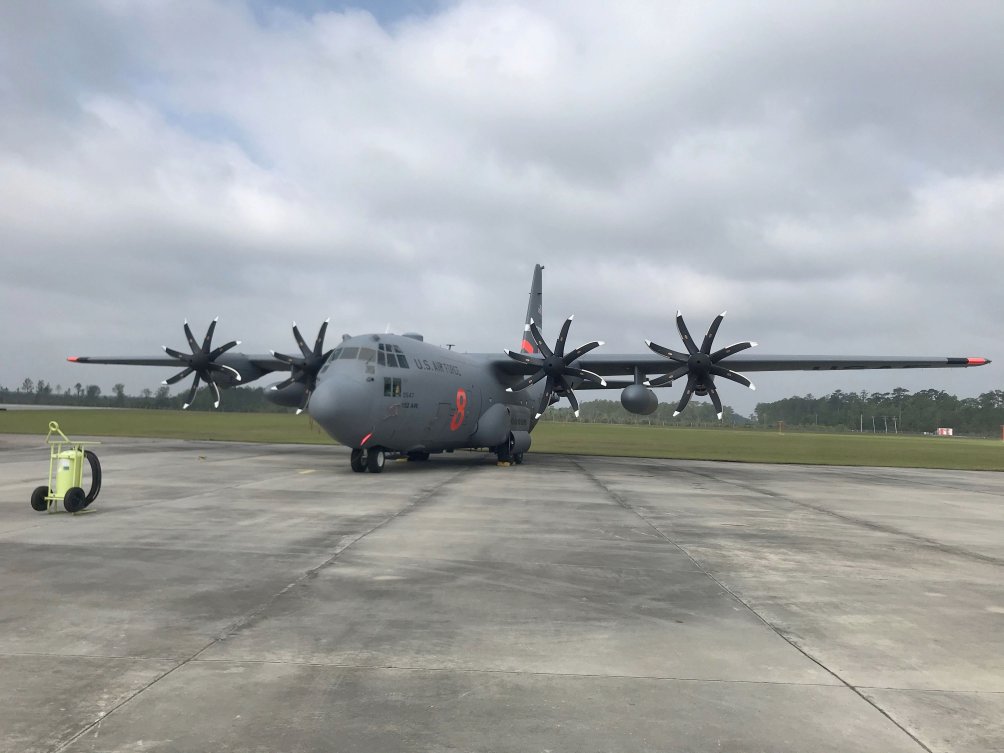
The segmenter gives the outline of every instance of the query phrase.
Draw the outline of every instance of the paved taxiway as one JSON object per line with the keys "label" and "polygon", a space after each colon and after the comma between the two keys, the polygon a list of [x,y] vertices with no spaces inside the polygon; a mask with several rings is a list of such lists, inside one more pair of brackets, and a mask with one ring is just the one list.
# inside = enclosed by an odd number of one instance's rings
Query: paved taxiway
{"label": "paved taxiway", "polygon": [[529,455],[521,467],[497,468],[483,456],[443,456],[425,464],[391,463],[383,475],[352,474],[343,448],[113,439],[98,448],[106,478],[94,512],[76,516],[33,513],[27,499],[48,469],[47,453],[35,437],[0,436],[0,749],[6,751],[556,751],[1004,751],[1004,473],[849,469]]}

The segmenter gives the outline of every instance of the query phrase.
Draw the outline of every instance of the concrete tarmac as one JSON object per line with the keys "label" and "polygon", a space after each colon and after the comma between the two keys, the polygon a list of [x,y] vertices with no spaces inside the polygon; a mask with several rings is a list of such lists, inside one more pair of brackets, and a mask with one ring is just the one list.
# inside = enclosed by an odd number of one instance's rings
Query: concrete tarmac
{"label": "concrete tarmac", "polygon": [[1004,741],[1004,473],[789,466],[533,455],[518,467],[498,468],[487,455],[459,453],[422,463],[389,462],[383,475],[351,473],[344,448],[115,439],[96,448],[104,468],[103,489],[92,510],[80,515],[35,513],[28,504],[31,489],[45,481],[49,456],[37,437],[0,436],[0,752],[215,751],[219,752],[628,751],[1002,751]]}

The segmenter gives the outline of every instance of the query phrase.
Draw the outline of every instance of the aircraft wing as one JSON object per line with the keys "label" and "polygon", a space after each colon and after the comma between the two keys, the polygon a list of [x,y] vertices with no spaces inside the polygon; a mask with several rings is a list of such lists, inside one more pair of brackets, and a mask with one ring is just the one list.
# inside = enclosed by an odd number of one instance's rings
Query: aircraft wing
{"label": "aircraft wing", "polygon": [[[990,362],[984,358],[950,357],[859,356],[785,355],[767,355],[739,353],[729,356],[725,364],[730,369],[741,372],[891,369],[926,368],[952,368],[984,365]],[[634,375],[636,368],[643,376],[668,373],[679,365],[667,358],[653,354],[629,355],[605,354],[590,354],[573,363],[576,367],[597,373],[602,376]]]}
{"label": "aircraft wing", "polygon": [[[290,364],[269,354],[247,354],[231,351],[218,355],[213,361],[225,367],[231,375],[235,372],[240,375],[240,379],[220,379],[222,385],[230,386],[234,383],[245,384],[275,371],[290,371]],[[171,367],[177,370],[185,369],[187,364],[172,356],[166,355],[156,356],[124,357],[84,356],[71,356],[66,359],[71,362],[86,364],[126,365]]]}
{"label": "aircraft wing", "polygon": [[[789,355],[768,355],[738,353],[729,357],[725,364],[729,369],[740,372],[850,370],[928,368],[955,368],[985,365],[991,362],[984,358],[960,357],[855,356]],[[591,353],[569,364],[605,377],[628,376],[634,378],[636,371],[643,377],[668,373],[681,364],[655,354],[601,354]],[[526,372],[521,365],[504,354],[492,358],[492,364],[498,373],[508,376],[523,376]],[[587,382],[581,385],[586,388],[603,388]],[[608,384],[608,388],[623,386],[624,382]]]}

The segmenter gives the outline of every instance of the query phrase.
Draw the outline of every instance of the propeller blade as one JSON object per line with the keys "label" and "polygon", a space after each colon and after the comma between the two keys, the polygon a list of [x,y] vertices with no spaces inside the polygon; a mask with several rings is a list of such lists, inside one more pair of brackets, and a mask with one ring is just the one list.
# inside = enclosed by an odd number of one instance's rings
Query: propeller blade
{"label": "propeller blade", "polygon": [[190,359],[192,354],[185,354],[168,347],[169,346],[162,346],[165,353],[175,358],[185,361],[188,359]]}
{"label": "propeller blade", "polygon": [[300,415],[306,408],[309,402],[310,397],[312,393],[312,389],[308,389],[305,393],[304,397],[300,405],[296,411],[296,415]]}
{"label": "propeller blade", "polygon": [[323,347],[326,332],[330,319],[326,319],[322,324],[319,330],[314,346],[313,355],[317,357],[322,357]]}
{"label": "propeller blade", "polygon": [[679,362],[685,363],[688,359],[688,355],[673,350],[657,344],[646,339],[645,343],[653,352]]}
{"label": "propeller blade", "polygon": [[211,359],[215,359],[215,358],[240,344],[240,341],[235,340],[228,343],[213,350],[209,355]]}
{"label": "propeller blade", "polygon": [[602,386],[606,386],[605,380],[599,375],[587,370],[569,367],[566,367],[563,372],[563,376],[577,377],[581,379],[593,382]]}
{"label": "propeller blade", "polygon": [[274,385],[269,389],[273,390],[280,390],[285,388],[296,382],[296,378],[291,376],[283,381]]}
{"label": "propeller blade", "polygon": [[733,381],[749,388],[755,391],[755,387],[751,381],[743,375],[720,366],[712,366],[709,370],[711,374]]}
{"label": "propeller blade", "polygon": [[711,399],[716,411],[718,419],[721,420],[723,415],[723,408],[721,400],[715,387],[713,386],[708,388],[708,394]]}
{"label": "propeller blade", "polygon": [[219,318],[217,316],[210,324],[203,342],[201,350],[205,353],[208,353],[210,348],[213,335]]}
{"label": "propeller blade", "polygon": [[693,394],[696,386],[696,377],[692,374],[688,379],[688,381],[676,410],[673,415],[673,418],[677,416],[685,409]]}
{"label": "propeller blade", "polygon": [[542,369],[531,376],[521,381],[517,384],[511,387],[506,388],[506,392],[514,392],[522,390],[538,382],[546,376],[546,374]]}
{"label": "propeller blade", "polygon": [[714,339],[726,313],[724,310],[722,313],[717,316],[707,332],[701,347],[700,352],[706,354],[710,353],[710,348],[713,343]]}
{"label": "propeller blade", "polygon": [[689,353],[694,354],[698,352],[696,345],[693,342],[680,311],[678,311],[676,318],[677,327],[683,341]]}
{"label": "propeller blade", "polygon": [[282,362],[291,365],[295,365],[298,361],[298,359],[295,359],[291,356],[274,351],[272,351],[273,357]]}
{"label": "propeller blade", "polygon": [[579,414],[579,404],[572,390],[568,389],[565,394],[574,412],[575,417],[578,418]]}
{"label": "propeller blade", "polygon": [[688,373],[688,366],[681,366],[671,372],[652,380],[645,382],[645,386],[654,387],[668,386],[677,379]]}
{"label": "propeller blade", "polygon": [[530,323],[530,332],[535,341],[539,351],[546,359],[550,357],[554,354],[544,340],[535,322],[531,318]]}
{"label": "propeller blade", "polygon": [[218,408],[220,404],[221,397],[219,388],[213,380],[207,380],[208,384],[213,390],[215,398],[214,403],[214,408]]}
{"label": "propeller blade", "polygon": [[532,367],[536,369],[542,368],[543,364],[541,359],[532,357],[522,353],[515,352],[507,350],[502,351],[515,361],[524,365]]}
{"label": "propeller blade", "polygon": [[604,344],[604,341],[593,341],[575,349],[568,354],[563,356],[563,360],[566,365],[570,364],[587,353]]}
{"label": "propeller blade", "polygon": [[199,345],[192,332],[187,319],[184,321],[184,331],[193,355],[194,354],[200,351]]}
{"label": "propeller blade", "polygon": [[200,382],[200,377],[198,373],[196,373],[186,401],[183,405],[183,409],[186,409],[192,404]]}
{"label": "propeller blade", "polygon": [[559,357],[563,356],[566,341],[570,326],[574,318],[574,315],[570,315],[563,324],[554,348],[554,353]]}
{"label": "propeller blade", "polygon": [[553,391],[553,380],[549,377],[546,382],[545,388],[534,419],[539,419],[550,403],[550,399]]}
{"label": "propeller blade", "polygon": [[757,342],[739,342],[721,349],[710,355],[710,359],[712,363],[716,363],[725,358],[736,353],[756,346]]}
{"label": "propeller blade", "polygon": [[312,355],[312,351],[308,347],[302,336],[296,323],[294,321],[292,330],[294,338],[304,357],[308,357]]}
{"label": "propeller blade", "polygon": [[163,384],[167,385],[171,385],[175,384],[188,376],[194,372],[193,368],[190,367],[185,369],[177,374],[163,381]]}

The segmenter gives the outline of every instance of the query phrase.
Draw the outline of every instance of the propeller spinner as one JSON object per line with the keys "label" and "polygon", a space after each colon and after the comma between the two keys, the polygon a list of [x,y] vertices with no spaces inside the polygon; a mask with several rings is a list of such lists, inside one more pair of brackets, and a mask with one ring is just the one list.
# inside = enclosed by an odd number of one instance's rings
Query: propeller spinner
{"label": "propeller spinner", "polygon": [[546,344],[535,322],[530,319],[529,330],[539,350],[540,357],[504,350],[508,356],[524,367],[524,373],[530,375],[514,386],[507,388],[508,392],[520,391],[542,380],[546,380],[543,394],[536,413],[535,418],[539,419],[550,402],[552,393],[567,397],[576,415],[579,416],[579,405],[569,380],[574,379],[587,380],[605,386],[606,382],[599,375],[583,369],[575,368],[570,365],[580,357],[603,344],[603,341],[593,341],[579,347],[566,354],[564,351],[568,333],[574,316],[569,316],[563,325],[553,350]]}
{"label": "propeller spinner", "polygon": [[717,316],[710,327],[699,349],[692,339],[681,314],[678,310],[676,318],[677,327],[688,353],[681,353],[646,340],[646,345],[653,351],[681,365],[672,371],[655,379],[645,382],[645,386],[656,387],[671,385],[674,380],[687,374],[688,380],[680,401],[673,415],[677,416],[684,410],[694,393],[706,394],[710,397],[720,420],[723,414],[723,407],[714,382],[714,377],[719,376],[741,384],[755,391],[755,387],[746,377],[717,364],[729,356],[757,345],[755,342],[742,342],[711,352],[711,347],[726,312]]}

